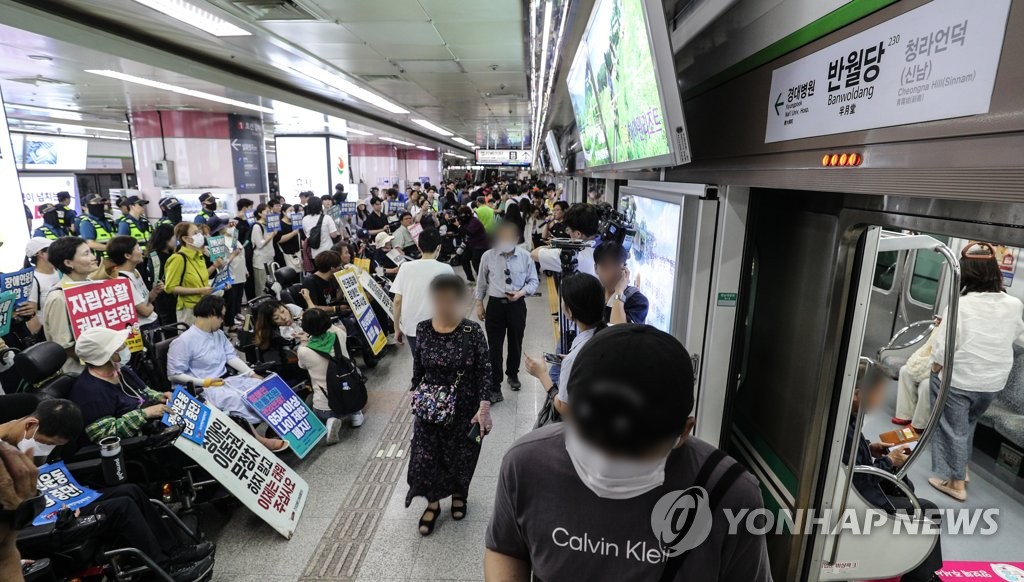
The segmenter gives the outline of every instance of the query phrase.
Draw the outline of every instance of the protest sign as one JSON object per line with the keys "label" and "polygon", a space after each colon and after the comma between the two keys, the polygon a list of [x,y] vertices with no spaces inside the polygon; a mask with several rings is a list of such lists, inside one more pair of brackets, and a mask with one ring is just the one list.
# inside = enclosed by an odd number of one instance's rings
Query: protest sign
{"label": "protest sign", "polygon": [[223,236],[212,236],[207,239],[207,247],[209,251],[211,261],[215,262],[219,259],[227,257],[228,252],[225,237]]}
{"label": "protest sign", "polygon": [[208,406],[210,415],[202,446],[183,438],[176,439],[174,446],[195,461],[245,506],[289,540],[294,532],[310,490],[307,482],[260,443],[247,431],[214,406]]}
{"label": "protest sign", "polygon": [[76,341],[84,330],[93,327],[104,327],[116,330],[123,330],[135,324],[138,319],[129,283],[125,278],[119,278],[76,285],[64,289],[71,327]]}
{"label": "protest sign", "polygon": [[369,271],[371,267],[371,262],[369,258],[361,258],[357,257],[352,260],[352,264],[358,268],[364,271]]}
{"label": "protest sign", "polygon": [[255,214],[254,210],[249,210],[245,211],[245,216],[247,221],[250,225],[255,223],[256,219],[255,218]]}
{"label": "protest sign", "polygon": [[301,459],[326,435],[326,428],[320,420],[314,416],[304,401],[298,397],[285,381],[276,374],[272,375],[246,393],[246,401],[268,424],[280,437],[288,442],[293,452]]}
{"label": "protest sign", "polygon": [[363,290],[375,301],[381,306],[390,318],[393,310],[393,303],[391,298],[377,282],[368,271],[360,270],[358,278],[359,282]]}
{"label": "protest sign", "polygon": [[6,335],[10,332],[10,328],[13,320],[16,301],[14,292],[7,291],[0,294],[0,336]]}
{"label": "protest sign", "polygon": [[34,276],[34,269],[31,267],[10,273],[4,273],[0,274],[0,292],[13,292],[15,295],[15,306],[19,306],[23,303],[29,300],[29,295]]}
{"label": "protest sign", "polygon": [[343,202],[339,204],[340,211],[340,215],[344,217],[351,216],[356,216],[357,210],[358,202]]}
{"label": "protest sign", "polygon": [[167,403],[172,412],[165,412],[161,420],[166,426],[183,425],[182,436],[199,445],[203,445],[205,432],[209,422],[210,408],[189,394],[182,386],[178,385]]}
{"label": "protest sign", "polygon": [[965,579],[982,579],[1015,581],[1024,579],[1024,562],[1006,561],[995,562],[981,561],[944,561],[942,567],[934,573],[939,581],[946,582],[959,581]]}
{"label": "protest sign", "polygon": [[367,298],[360,288],[358,279],[354,267],[348,267],[335,273],[336,278],[357,320],[364,335],[376,356],[386,346],[387,339],[375,315]]}
{"label": "protest sign", "polygon": [[415,223],[408,227],[408,231],[412,237],[417,243],[420,235],[424,229],[421,223]]}
{"label": "protest sign", "polygon": [[266,213],[266,232],[276,232],[281,230],[281,217],[279,213]]}
{"label": "protest sign", "polygon": [[224,291],[228,286],[233,284],[234,282],[230,272],[230,268],[226,266],[217,272],[217,274],[211,284],[212,292]]}
{"label": "protest sign", "polygon": [[298,230],[302,230],[302,223],[303,213],[299,212],[295,212],[290,215],[290,221],[291,219],[293,229]]}
{"label": "protest sign", "polygon": [[45,497],[45,510],[33,520],[32,525],[37,526],[55,522],[58,511],[65,507],[71,510],[76,510],[88,505],[100,497],[101,493],[80,485],[67,469],[63,461],[44,465],[38,468],[37,489]]}

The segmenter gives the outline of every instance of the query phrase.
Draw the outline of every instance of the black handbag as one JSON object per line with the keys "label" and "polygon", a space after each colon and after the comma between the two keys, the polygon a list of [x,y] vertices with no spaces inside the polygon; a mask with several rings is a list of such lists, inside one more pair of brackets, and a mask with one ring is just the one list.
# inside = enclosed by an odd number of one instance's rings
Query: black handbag
{"label": "black handbag", "polygon": [[534,426],[535,430],[549,424],[562,421],[562,417],[555,407],[554,402],[558,392],[557,384],[551,388],[548,392],[546,400],[538,414],[537,420]]}
{"label": "black handbag", "polygon": [[336,414],[344,416],[360,411],[365,407],[368,397],[364,376],[355,364],[341,353],[340,346],[340,340],[336,339],[333,348],[333,356],[314,350],[313,351],[328,361],[328,368],[326,374],[326,390],[322,387],[318,388],[327,399],[330,410]]}

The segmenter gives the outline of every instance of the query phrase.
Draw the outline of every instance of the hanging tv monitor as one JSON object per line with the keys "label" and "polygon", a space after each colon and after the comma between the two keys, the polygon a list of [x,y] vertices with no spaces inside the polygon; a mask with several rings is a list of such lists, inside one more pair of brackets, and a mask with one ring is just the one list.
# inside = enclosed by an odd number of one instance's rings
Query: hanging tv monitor
{"label": "hanging tv monitor", "polygon": [[554,132],[549,130],[546,135],[545,142],[548,157],[550,161],[552,171],[559,174],[563,173],[564,169],[562,158]]}
{"label": "hanging tv monitor", "polygon": [[567,76],[570,97],[586,162],[588,168],[627,169],[677,166],[690,161],[690,151],[679,92],[677,86],[667,26],[661,0],[597,0]]}

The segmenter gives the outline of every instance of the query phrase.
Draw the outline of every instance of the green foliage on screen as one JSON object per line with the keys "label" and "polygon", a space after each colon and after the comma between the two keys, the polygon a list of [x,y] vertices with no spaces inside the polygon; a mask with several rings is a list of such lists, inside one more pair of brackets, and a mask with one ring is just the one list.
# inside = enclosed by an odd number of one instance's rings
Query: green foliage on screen
{"label": "green foliage on screen", "polygon": [[670,153],[657,79],[645,22],[642,0],[599,0],[568,76],[569,91],[588,167],[627,162],[660,156]]}

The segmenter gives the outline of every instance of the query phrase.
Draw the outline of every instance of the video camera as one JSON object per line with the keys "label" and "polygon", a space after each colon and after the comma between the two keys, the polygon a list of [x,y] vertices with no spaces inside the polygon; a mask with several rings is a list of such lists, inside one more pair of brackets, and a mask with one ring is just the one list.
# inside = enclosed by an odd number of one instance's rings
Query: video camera
{"label": "video camera", "polygon": [[566,275],[577,272],[578,267],[578,253],[592,243],[586,240],[566,238],[553,238],[547,243],[552,247],[560,250],[561,272]]}
{"label": "video camera", "polygon": [[627,251],[629,251],[636,235],[636,230],[634,226],[626,215],[613,209],[609,204],[600,204],[598,206],[600,214],[600,220],[599,235],[602,241],[613,241],[617,243]]}

